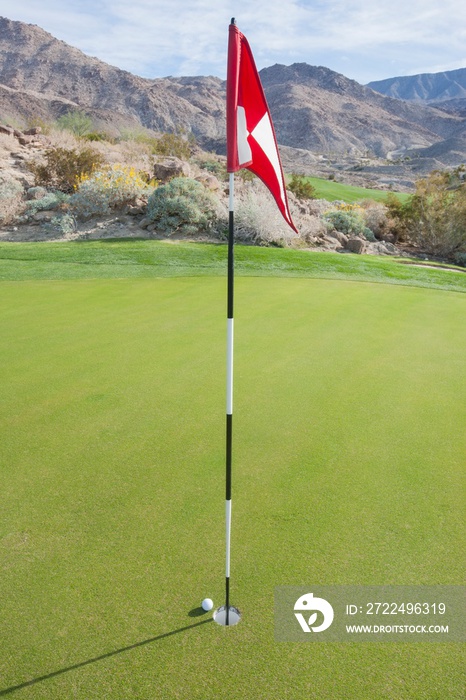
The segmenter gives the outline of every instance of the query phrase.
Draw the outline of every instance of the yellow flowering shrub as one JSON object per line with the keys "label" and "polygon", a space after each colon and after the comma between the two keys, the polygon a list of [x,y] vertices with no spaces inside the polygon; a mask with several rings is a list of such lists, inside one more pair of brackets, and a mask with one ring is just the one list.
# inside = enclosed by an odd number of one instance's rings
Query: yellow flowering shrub
{"label": "yellow flowering shrub", "polygon": [[153,180],[148,183],[141,174],[134,167],[118,164],[113,164],[89,174],[84,173],[76,178],[75,191],[70,201],[70,206],[79,218],[88,218],[94,215],[106,215],[113,209],[134,203],[138,198],[148,196],[153,190],[157,183]]}

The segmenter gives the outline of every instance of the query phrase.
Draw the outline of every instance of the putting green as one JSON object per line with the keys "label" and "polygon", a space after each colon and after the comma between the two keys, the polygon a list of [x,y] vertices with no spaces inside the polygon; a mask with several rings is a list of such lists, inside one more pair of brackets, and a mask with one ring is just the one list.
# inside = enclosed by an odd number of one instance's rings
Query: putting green
{"label": "putting green", "polygon": [[204,596],[223,604],[224,544],[225,281],[220,278],[188,278],[6,282],[1,285],[0,308],[0,484],[3,506],[0,518],[1,614],[0,694],[39,699],[217,698],[353,700],[456,700],[462,697],[461,655],[458,644],[279,644],[273,640],[273,597],[275,585],[462,584],[464,534],[461,474],[466,460],[465,401],[466,296],[457,292],[336,280],[239,278],[236,285],[232,570],[232,602],[244,613],[241,623],[227,631],[196,611]]}

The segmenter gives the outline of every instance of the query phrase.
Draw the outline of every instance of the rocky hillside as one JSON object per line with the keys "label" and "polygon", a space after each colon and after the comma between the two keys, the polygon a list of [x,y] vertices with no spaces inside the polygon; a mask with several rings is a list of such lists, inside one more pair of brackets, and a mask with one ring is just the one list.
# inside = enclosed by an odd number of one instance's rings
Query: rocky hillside
{"label": "rocky hillside", "polygon": [[[31,117],[53,120],[69,110],[82,109],[94,119],[96,127],[116,134],[123,128],[148,128],[157,131],[172,131],[179,127],[193,133],[204,149],[225,152],[225,83],[216,77],[196,77],[144,79],[106,64],[56,39],[39,27],[0,18],[0,122],[12,122],[21,127]],[[326,68],[309,66],[303,63],[290,66],[275,65],[260,72],[273,117],[279,143],[288,147],[288,158],[297,148],[301,159],[304,152],[352,157],[372,156],[398,159],[400,155],[422,160],[424,149],[435,149],[436,156],[426,155],[424,165],[417,165],[419,170],[462,162],[466,157],[466,146],[463,142],[464,118],[435,109],[384,96]]]}

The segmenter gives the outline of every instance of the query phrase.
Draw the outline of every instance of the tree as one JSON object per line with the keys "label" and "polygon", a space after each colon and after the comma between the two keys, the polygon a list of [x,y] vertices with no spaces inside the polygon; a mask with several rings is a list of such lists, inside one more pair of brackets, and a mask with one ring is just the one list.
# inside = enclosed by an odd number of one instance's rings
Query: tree
{"label": "tree", "polygon": [[288,185],[287,189],[294,193],[298,199],[316,199],[317,195],[316,189],[314,187],[306,178],[305,176],[293,173],[291,177],[291,181]]}
{"label": "tree", "polygon": [[91,118],[82,111],[71,111],[61,116],[57,121],[57,126],[61,129],[71,131],[76,137],[83,137],[93,129],[93,122]]}

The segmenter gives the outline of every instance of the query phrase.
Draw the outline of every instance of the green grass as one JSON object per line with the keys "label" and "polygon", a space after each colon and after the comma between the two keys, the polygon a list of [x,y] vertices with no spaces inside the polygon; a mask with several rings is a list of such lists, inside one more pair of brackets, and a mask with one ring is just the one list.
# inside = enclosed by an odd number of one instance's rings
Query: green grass
{"label": "green grass", "polygon": [[[225,245],[202,244],[180,242],[175,244],[165,242],[142,240],[103,240],[66,243],[0,243],[0,281],[90,279],[171,277],[176,276],[225,276],[227,249]],[[466,273],[460,269],[452,270],[434,269],[407,264],[409,260],[400,261],[386,256],[352,255],[287,249],[265,248],[236,245],[235,250],[235,267],[238,276],[261,276],[345,279],[427,287],[455,291],[466,291]]]}
{"label": "green grass", "polygon": [[[348,203],[354,203],[366,199],[372,199],[376,201],[384,202],[388,194],[386,190],[382,190],[359,187],[324,179],[313,177],[305,177],[315,188],[317,193],[317,197],[330,201],[341,200]],[[406,193],[401,193],[393,192],[401,201],[405,201],[410,195]]]}
{"label": "green grass", "polygon": [[[224,262],[224,247],[79,243],[70,258],[67,245],[6,247],[17,252],[2,264],[27,279],[0,283],[0,482],[3,509],[0,518],[1,614],[0,695],[39,700],[216,698],[354,700],[459,700],[463,695],[459,644],[278,644],[273,634],[273,594],[275,585],[340,584],[460,584],[463,576],[464,522],[461,483],[466,455],[464,426],[466,383],[464,365],[466,296],[441,287],[437,276],[431,289],[417,286],[419,273],[459,278],[461,273],[399,267],[412,281],[395,278],[397,285],[361,282],[363,258],[333,255],[332,261],[348,265],[345,279],[332,279],[331,260],[319,253],[309,258],[328,279],[310,279],[286,251],[239,249],[235,315],[235,421],[233,495],[232,600],[243,611],[243,621],[231,630],[222,629],[196,611],[203,596],[223,603],[224,549],[224,429],[225,281],[219,275]],[[368,267],[368,281],[389,282],[388,274]],[[154,251],[172,257],[172,278],[168,259],[157,268]],[[192,264],[193,277],[180,276]]]}

